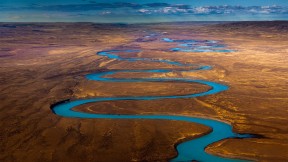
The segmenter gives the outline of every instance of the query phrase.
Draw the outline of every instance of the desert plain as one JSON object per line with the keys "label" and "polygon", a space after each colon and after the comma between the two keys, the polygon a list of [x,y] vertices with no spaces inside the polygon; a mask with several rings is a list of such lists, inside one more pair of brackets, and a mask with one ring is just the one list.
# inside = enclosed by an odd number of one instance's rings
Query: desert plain
{"label": "desert plain", "polygon": [[[269,22],[214,22],[200,23],[192,22],[145,24],[108,24],[86,23],[0,23],[0,98],[1,102],[0,107],[0,161],[6,162],[39,161],[43,162],[70,161],[167,161],[178,155],[175,146],[182,141],[193,139],[209,133],[211,129],[200,124],[168,120],[141,120],[90,119],[68,118],[58,116],[51,111],[51,107],[58,102],[85,98],[125,96],[155,96],[182,95],[206,91],[210,87],[194,83],[168,82],[157,82],[122,83],[90,81],[86,79],[85,75],[104,71],[130,69],[174,69],[168,73],[118,73],[108,77],[115,78],[180,78],[203,79],[223,84],[229,86],[229,90],[208,96],[184,99],[170,99],[139,101],[111,101],[85,104],[75,108],[78,111],[106,114],[160,114],[181,115],[214,119],[229,123],[233,126],[233,131],[239,133],[247,133],[257,135],[253,138],[230,138],[219,141],[208,146],[204,151],[218,156],[257,161],[288,161],[288,85],[288,22],[282,21],[273,21]],[[118,60],[96,55],[97,52],[112,49],[138,49],[142,52],[126,53],[119,53],[123,57],[163,59],[187,63],[213,66],[212,70],[184,72],[179,71],[182,67],[156,62],[137,61],[133,62]],[[190,52],[170,51],[178,44],[164,42],[160,40],[167,37],[177,40],[189,39],[206,40],[217,40],[222,42],[235,52]],[[152,39],[144,37],[153,34]]]}

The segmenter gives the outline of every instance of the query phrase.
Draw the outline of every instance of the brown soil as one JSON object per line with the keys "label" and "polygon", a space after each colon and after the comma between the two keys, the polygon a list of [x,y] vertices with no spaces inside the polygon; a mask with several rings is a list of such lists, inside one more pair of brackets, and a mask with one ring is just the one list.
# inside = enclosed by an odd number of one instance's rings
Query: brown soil
{"label": "brown soil", "polygon": [[[43,24],[11,24],[17,28],[10,28],[5,24],[0,24],[0,98],[1,102],[0,107],[0,161],[112,161],[166,161],[176,155],[175,144],[186,139],[195,138],[212,130],[207,127],[197,124],[183,122],[154,120],[110,120],[63,118],[52,113],[50,109],[51,105],[62,100],[103,96],[179,95],[204,91],[210,87],[197,84],[168,82],[164,83],[105,83],[88,81],[84,78],[86,74],[112,69],[153,69],[160,68],[175,69],[174,72],[163,74],[123,73],[108,77],[181,77],[203,79],[223,83],[230,86],[229,90],[218,94],[192,99],[175,99],[152,101],[121,101],[105,102],[82,105],[75,109],[92,113],[141,114],[168,114],[207,117],[230,122],[237,133],[251,133],[261,135],[263,138],[247,139],[227,139],[208,146],[206,151],[216,155],[263,161],[288,161],[288,117],[287,107],[288,99],[287,88],[288,68],[287,64],[288,45],[287,22],[247,22],[215,25],[167,24],[129,25],[124,27],[113,25],[82,23],[69,24],[65,23]],[[144,31],[165,32],[164,36],[176,39],[205,39],[222,40],[232,49],[237,49],[235,53],[192,53],[168,52],[169,47],[175,47],[175,44],[168,44],[158,40],[136,41],[140,37],[144,35]],[[126,47],[140,49],[144,52],[122,56],[131,57],[139,57],[174,60],[181,62],[209,65],[213,65],[213,70],[194,72],[176,72],[179,67],[157,63],[137,63],[112,60],[96,55],[98,51],[109,49]]]}

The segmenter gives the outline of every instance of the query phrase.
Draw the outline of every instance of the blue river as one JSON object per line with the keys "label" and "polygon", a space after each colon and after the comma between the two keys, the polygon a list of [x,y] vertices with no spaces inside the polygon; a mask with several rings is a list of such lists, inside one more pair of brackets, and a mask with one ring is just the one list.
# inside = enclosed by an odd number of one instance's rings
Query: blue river
{"label": "blue river", "polygon": [[181,43],[177,45],[180,47],[171,48],[170,51],[177,52],[222,52],[220,53],[227,52],[235,52],[235,50],[227,49],[225,44],[221,44],[219,41],[213,40],[175,40],[168,38],[165,38],[161,39],[165,42],[170,43]]}
{"label": "blue river", "polygon": [[[173,70],[161,69],[155,69],[151,70],[114,70],[96,73],[94,74],[89,74],[85,77],[89,80],[105,82],[161,82],[170,81],[177,82],[196,83],[210,86],[209,91],[185,95],[161,96],[148,96],[108,97],[102,97],[74,100],[72,101],[60,102],[51,108],[54,113],[62,117],[75,118],[84,118],[107,119],[129,119],[166,120],[181,121],[201,124],[212,128],[212,132],[208,134],[195,139],[190,140],[183,142],[176,146],[178,155],[170,161],[177,162],[190,161],[194,160],[204,162],[242,162],[247,160],[225,158],[209,154],[205,152],[205,149],[208,145],[221,140],[229,138],[252,138],[254,135],[246,134],[237,134],[232,131],[232,126],[227,123],[212,119],[200,118],[188,116],[174,115],[163,115],[159,114],[151,115],[131,115],[109,114],[95,114],[76,111],[72,109],[83,104],[105,101],[134,100],[151,100],[168,99],[191,98],[210,95],[222,92],[228,90],[228,86],[221,84],[204,80],[196,80],[184,78],[107,78],[106,76],[118,73],[126,72],[157,73],[165,73],[170,72]],[[176,66],[184,66],[193,67],[193,70],[181,70],[184,71],[211,70],[212,66],[189,64],[184,64],[179,62],[168,60],[161,60],[146,58],[127,58],[121,57],[119,53],[128,52],[139,52],[139,50],[110,50],[108,51],[102,51],[97,53],[97,55],[114,59],[125,61],[139,61],[160,62]],[[164,41],[169,42],[176,42],[168,38],[164,38]],[[181,43],[188,42],[187,41],[177,41]],[[215,46],[214,42],[207,42],[211,44],[211,43]]]}

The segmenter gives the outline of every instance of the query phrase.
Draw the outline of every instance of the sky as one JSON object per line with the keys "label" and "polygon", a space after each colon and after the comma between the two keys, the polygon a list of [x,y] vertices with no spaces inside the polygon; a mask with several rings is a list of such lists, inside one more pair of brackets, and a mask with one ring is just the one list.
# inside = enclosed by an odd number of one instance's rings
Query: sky
{"label": "sky", "polygon": [[0,0],[0,22],[85,22],[108,23],[145,23],[183,21],[250,21],[273,20],[288,20],[288,0]]}

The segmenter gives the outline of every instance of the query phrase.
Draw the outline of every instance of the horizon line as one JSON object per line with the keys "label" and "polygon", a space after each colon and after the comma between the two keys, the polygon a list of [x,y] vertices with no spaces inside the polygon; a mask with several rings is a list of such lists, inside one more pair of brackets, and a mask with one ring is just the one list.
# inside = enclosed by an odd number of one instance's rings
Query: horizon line
{"label": "horizon line", "polygon": [[72,22],[64,21],[54,21],[56,22],[50,21],[30,21],[0,21],[1,25],[3,23],[39,23],[75,23],[84,23],[101,24],[151,24],[168,23],[187,23],[191,22],[204,23],[210,23],[233,22],[288,22],[288,20],[242,20],[230,21],[232,20],[219,21],[215,20],[209,21],[196,20],[198,21],[172,21],[154,22],[102,22],[84,21],[70,21]]}

